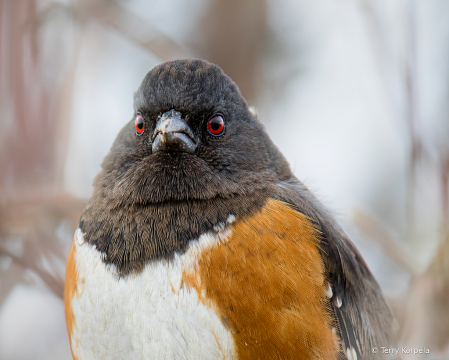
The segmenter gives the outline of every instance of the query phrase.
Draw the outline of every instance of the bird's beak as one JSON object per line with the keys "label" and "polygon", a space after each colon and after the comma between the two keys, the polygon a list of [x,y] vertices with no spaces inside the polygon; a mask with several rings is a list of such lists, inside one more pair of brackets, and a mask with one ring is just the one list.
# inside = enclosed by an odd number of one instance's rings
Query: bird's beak
{"label": "bird's beak", "polygon": [[194,135],[191,129],[185,121],[181,118],[181,113],[174,110],[169,111],[164,113],[158,121],[152,136],[152,154],[156,153],[160,151],[174,151],[185,152],[193,154],[196,148],[196,143]]}

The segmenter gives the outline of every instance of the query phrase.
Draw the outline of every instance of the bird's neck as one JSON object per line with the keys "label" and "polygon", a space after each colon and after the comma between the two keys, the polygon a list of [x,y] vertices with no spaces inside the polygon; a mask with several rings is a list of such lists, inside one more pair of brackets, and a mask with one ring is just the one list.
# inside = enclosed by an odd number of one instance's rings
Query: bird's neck
{"label": "bird's neck", "polygon": [[197,239],[203,234],[217,232],[221,230],[237,219],[250,215],[262,208],[270,196],[270,190],[266,189],[256,191],[245,196],[238,195],[227,198],[218,197],[208,200],[195,200],[166,202],[157,204],[137,204],[124,207],[113,206],[106,201],[96,201],[85,208],[80,220],[80,228],[84,235],[85,240],[102,253],[105,262],[116,266],[120,274],[124,275],[142,270],[146,264],[152,261],[162,259],[171,259],[175,253],[181,254],[185,252],[190,242]]}

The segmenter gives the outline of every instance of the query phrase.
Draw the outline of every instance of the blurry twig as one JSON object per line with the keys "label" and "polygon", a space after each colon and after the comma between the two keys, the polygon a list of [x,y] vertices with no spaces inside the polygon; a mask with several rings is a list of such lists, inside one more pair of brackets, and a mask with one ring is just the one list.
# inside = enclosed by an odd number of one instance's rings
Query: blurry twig
{"label": "blurry twig", "polygon": [[45,270],[40,268],[35,261],[25,261],[23,257],[17,256],[0,245],[0,256],[6,256],[12,259],[14,263],[22,267],[23,270],[30,270],[36,273],[39,277],[47,286],[53,293],[62,299],[63,297],[64,280],[63,276],[54,275]]}
{"label": "blurry twig", "polygon": [[53,3],[40,14],[40,18],[44,19],[56,9],[62,9],[76,18],[82,23],[89,20],[94,21],[104,26],[114,28],[133,42],[141,46],[157,56],[164,61],[190,57],[192,56],[189,50],[150,24],[148,20],[129,11],[113,0],[96,0],[94,1],[79,1],[68,5],[60,3]]}
{"label": "blurry twig", "polygon": [[414,277],[408,292],[404,310],[403,321],[400,334],[401,344],[410,347],[415,347],[422,344],[432,348],[433,355],[436,355],[437,351],[442,354],[449,352],[449,238],[449,233],[439,247],[437,252],[428,269],[424,274]]}
{"label": "blurry twig", "polygon": [[441,167],[440,181],[441,181],[442,202],[446,231],[449,231],[449,153],[447,153],[443,159]]}
{"label": "blurry twig", "polygon": [[[67,194],[62,193],[55,196],[25,194],[23,198],[10,200],[0,206],[0,257],[8,257],[13,261],[7,269],[0,271],[2,281],[7,277],[13,276],[16,281],[23,280],[27,269],[33,273],[56,295],[62,298],[63,291],[65,260],[72,236],[77,226],[78,220],[86,201],[74,198]],[[8,246],[8,242],[19,245],[19,252],[11,250]],[[7,295],[2,292],[9,292],[9,288],[1,288],[0,295],[0,300]],[[7,272],[11,266],[15,266],[21,272]],[[21,275],[15,277],[17,273]]]}
{"label": "blurry twig", "polygon": [[391,94],[390,98],[395,99],[394,93],[398,85],[403,89],[404,103],[394,101],[391,105],[398,119],[405,120],[405,124],[409,133],[410,145],[410,161],[408,165],[407,192],[406,201],[407,218],[410,229],[415,225],[414,220],[416,177],[418,169],[419,161],[428,156],[428,151],[421,136],[420,126],[419,93],[417,67],[417,35],[416,4],[414,0],[410,0],[403,3],[403,9],[407,17],[406,28],[408,36],[404,39],[407,45],[405,54],[398,54],[398,49],[393,45],[384,12],[381,11],[382,4],[375,0],[364,0],[363,3],[371,34],[376,51],[379,66],[385,76],[386,90]]}
{"label": "blurry twig", "polygon": [[[403,250],[399,249],[385,231],[372,220],[361,214],[357,215],[355,221],[359,227],[380,242],[389,256],[399,265],[413,275],[406,296],[398,301],[395,311],[401,321],[401,345],[412,347],[423,346],[432,347],[432,356],[437,356],[437,352],[447,354],[449,342],[449,202],[449,156],[447,148],[439,151],[442,160],[438,170],[441,183],[439,194],[442,200],[443,224],[442,240],[435,256],[426,272],[419,275],[412,271],[413,263],[408,260]],[[401,11],[406,15],[405,32],[406,51],[402,54],[395,48],[387,31],[388,24],[381,10],[383,2],[372,0],[363,0],[372,35],[373,42],[378,49],[377,53],[385,78],[387,89],[393,94],[398,84],[403,91],[403,103],[399,102],[400,107],[394,104],[398,120],[403,118],[407,127],[410,150],[406,204],[408,232],[405,236],[411,237],[419,219],[415,216],[415,211],[422,211],[415,202],[418,188],[417,175],[425,169],[422,165],[431,158],[430,146],[425,143],[421,128],[424,124],[420,116],[420,106],[417,54],[418,38],[417,30],[423,28],[418,26],[418,2],[411,0],[402,3]]]}
{"label": "blurry twig", "polygon": [[363,231],[367,235],[377,241],[377,243],[381,245],[384,251],[394,262],[411,275],[416,275],[416,268],[414,265],[414,261],[395,243],[393,239],[383,227],[372,217],[359,209],[354,212],[353,219],[355,225]]}
{"label": "blurry twig", "polygon": [[200,56],[219,65],[239,86],[240,90],[247,101],[254,103],[265,86],[263,66],[264,52],[268,44],[269,36],[267,2],[258,0],[235,1],[221,0],[211,0],[206,3],[203,15],[197,26],[196,35],[192,40],[191,44]]}

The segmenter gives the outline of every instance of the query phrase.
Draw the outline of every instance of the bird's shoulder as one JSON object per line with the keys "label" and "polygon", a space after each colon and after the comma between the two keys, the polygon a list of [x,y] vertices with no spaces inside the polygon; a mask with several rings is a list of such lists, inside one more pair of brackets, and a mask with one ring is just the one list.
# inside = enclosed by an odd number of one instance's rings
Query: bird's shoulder
{"label": "bird's shoulder", "polygon": [[381,289],[368,267],[363,258],[353,244],[336,222],[333,217],[304,185],[296,179],[291,179],[277,184],[277,191],[274,197],[289,204],[297,211],[307,216],[317,227],[320,233],[320,254],[324,262],[326,281],[326,294],[334,317],[337,323],[338,334],[341,341],[340,358],[349,360],[382,358],[382,354],[372,354],[373,347],[394,346],[395,325],[394,318],[386,302]]}

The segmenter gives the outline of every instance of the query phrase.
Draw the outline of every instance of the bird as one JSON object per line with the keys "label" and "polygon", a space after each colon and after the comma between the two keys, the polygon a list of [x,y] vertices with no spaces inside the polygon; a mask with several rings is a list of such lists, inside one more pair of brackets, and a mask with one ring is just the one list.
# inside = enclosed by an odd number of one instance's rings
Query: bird
{"label": "bird", "polygon": [[[202,59],[185,59],[162,63],[148,72],[134,96],[133,115],[118,134],[93,183],[93,194],[81,215],[67,261],[64,295],[65,315],[73,360],[102,359],[381,359],[385,357],[378,349],[390,346],[394,338],[394,319],[380,288],[361,255],[331,214],[293,173],[286,159],[270,138],[263,125],[241,94],[237,85],[219,66]],[[276,121],[283,122],[283,114],[277,114]]]}

